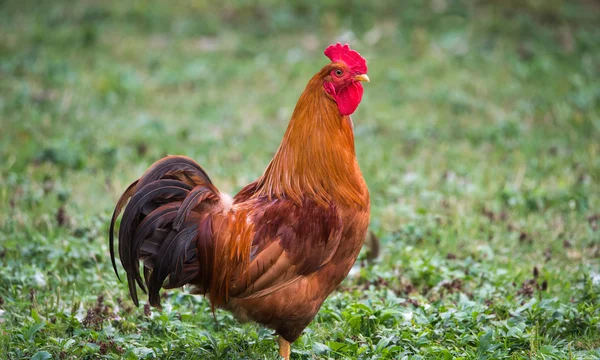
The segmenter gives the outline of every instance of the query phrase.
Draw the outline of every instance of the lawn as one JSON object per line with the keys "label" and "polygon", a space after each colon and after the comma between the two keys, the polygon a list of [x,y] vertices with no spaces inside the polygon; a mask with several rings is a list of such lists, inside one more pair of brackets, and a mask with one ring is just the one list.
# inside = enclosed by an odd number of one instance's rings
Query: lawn
{"label": "lawn", "polygon": [[202,164],[220,191],[234,193],[261,174],[279,144],[297,98],[312,75],[328,62],[321,50],[336,41],[348,42],[368,60],[370,81],[354,119],[357,156],[372,195],[371,234],[353,272],[325,303],[317,317],[292,348],[292,359],[596,359],[600,357],[600,4],[590,0],[463,1],[453,0],[370,2],[328,0],[319,5],[307,0],[287,4],[235,0],[228,5],[186,1],[20,1],[0,0],[0,359],[275,359],[277,346],[272,332],[253,324],[238,324],[228,312],[211,313],[208,301],[184,291],[165,292],[162,312],[144,305],[135,309],[124,284],[119,283],[110,266],[107,236],[109,219],[119,194],[155,160],[167,154],[186,154]]}

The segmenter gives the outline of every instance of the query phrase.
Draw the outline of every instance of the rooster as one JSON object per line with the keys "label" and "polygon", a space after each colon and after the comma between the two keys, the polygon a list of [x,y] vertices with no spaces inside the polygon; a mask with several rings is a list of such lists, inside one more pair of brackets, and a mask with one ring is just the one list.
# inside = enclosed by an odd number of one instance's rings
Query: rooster
{"label": "rooster", "polygon": [[[298,101],[280,146],[261,177],[245,187],[233,198],[221,192],[214,186],[206,172],[195,161],[183,156],[168,156],[155,163],[125,190],[116,204],[109,230],[110,255],[115,273],[119,277],[115,261],[114,234],[117,219],[124,208],[118,232],[118,250],[121,263],[126,272],[130,294],[134,303],[138,305],[137,286],[147,293],[150,305],[160,308],[160,288],[170,289],[190,285],[193,293],[207,295],[213,308],[229,309],[239,321],[253,321],[277,331],[280,355],[289,360],[291,345],[315,317],[323,302],[348,274],[358,255],[366,235],[370,211],[369,193],[356,159],[351,115],[360,103],[363,93],[362,81],[369,81],[365,59],[346,44],[337,43],[328,47],[323,53],[332,61],[312,77]],[[143,263],[143,279],[140,270],[140,259]]]}

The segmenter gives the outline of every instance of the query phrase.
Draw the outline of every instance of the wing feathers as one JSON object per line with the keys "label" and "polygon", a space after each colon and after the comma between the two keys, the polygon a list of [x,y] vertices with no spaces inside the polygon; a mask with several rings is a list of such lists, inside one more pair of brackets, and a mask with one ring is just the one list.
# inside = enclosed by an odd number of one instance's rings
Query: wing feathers
{"label": "wing feathers", "polygon": [[267,295],[286,287],[304,277],[309,276],[331,260],[340,245],[342,224],[340,216],[335,206],[323,207],[310,200],[305,199],[300,207],[290,200],[277,200],[264,203],[252,210],[250,217],[255,231],[251,249],[251,261],[243,274],[235,279],[231,294],[237,298],[250,299]]}
{"label": "wing feathers", "polygon": [[[293,266],[290,260],[282,250],[280,254],[273,263],[272,258],[262,259],[257,259],[252,263],[256,265],[256,269],[263,270],[262,274],[256,278],[246,290],[246,291],[238,296],[242,298],[246,297],[254,293],[269,287],[270,286],[276,284],[277,280],[286,274]],[[291,277],[300,276],[290,271]],[[266,259],[267,263],[263,263]]]}

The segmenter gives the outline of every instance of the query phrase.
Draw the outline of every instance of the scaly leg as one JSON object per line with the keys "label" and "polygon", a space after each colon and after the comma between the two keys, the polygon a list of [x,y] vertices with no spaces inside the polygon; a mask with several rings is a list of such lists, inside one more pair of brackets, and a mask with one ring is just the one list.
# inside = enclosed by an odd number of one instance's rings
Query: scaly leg
{"label": "scaly leg", "polygon": [[290,347],[290,343],[281,336],[280,335],[278,339],[279,347],[279,355],[285,359],[283,360],[289,360],[290,358],[290,354],[291,350]]}

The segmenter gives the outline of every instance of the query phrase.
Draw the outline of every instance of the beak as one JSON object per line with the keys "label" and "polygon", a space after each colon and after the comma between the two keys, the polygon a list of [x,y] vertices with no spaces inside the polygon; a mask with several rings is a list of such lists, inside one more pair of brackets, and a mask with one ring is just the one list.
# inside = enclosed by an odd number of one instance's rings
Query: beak
{"label": "beak", "polygon": [[361,74],[354,77],[355,80],[360,81],[370,82],[370,80],[367,74]]}

